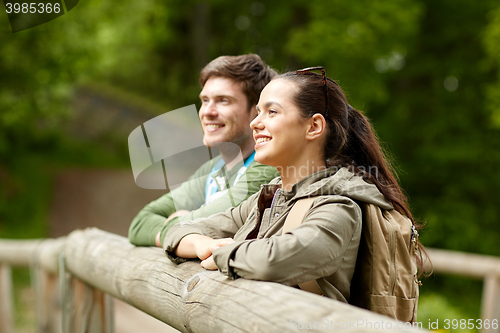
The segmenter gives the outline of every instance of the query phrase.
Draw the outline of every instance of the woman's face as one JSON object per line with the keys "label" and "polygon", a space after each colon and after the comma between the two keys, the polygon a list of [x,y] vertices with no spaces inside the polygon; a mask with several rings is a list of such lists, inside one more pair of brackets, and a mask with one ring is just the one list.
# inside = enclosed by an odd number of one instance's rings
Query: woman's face
{"label": "woman's face", "polygon": [[260,163],[277,167],[284,167],[294,165],[300,158],[304,151],[306,142],[305,138],[308,126],[307,120],[301,116],[298,108],[294,103],[292,98],[294,94],[298,89],[295,84],[284,79],[277,79],[272,81],[265,87],[261,93],[257,108],[258,115],[250,124],[256,144],[255,149],[256,153],[255,160]]}

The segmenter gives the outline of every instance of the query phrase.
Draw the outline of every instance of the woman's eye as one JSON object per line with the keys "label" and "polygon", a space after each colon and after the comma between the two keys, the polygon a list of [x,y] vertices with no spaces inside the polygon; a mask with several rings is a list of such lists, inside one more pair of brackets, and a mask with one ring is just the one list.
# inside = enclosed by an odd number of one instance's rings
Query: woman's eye
{"label": "woman's eye", "polygon": [[272,109],[269,109],[268,113],[270,114],[274,114],[278,112]]}

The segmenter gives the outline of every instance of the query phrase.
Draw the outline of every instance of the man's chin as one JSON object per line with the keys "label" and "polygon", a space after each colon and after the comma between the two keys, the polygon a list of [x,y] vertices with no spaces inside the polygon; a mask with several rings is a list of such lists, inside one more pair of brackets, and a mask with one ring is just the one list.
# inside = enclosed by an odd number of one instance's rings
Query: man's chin
{"label": "man's chin", "polygon": [[218,148],[226,142],[214,141],[210,141],[204,138],[203,141],[204,145],[211,148]]}
{"label": "man's chin", "polygon": [[210,148],[219,149],[217,150],[222,150],[228,153],[236,153],[236,154],[241,152],[241,148],[236,143],[230,142],[212,141],[208,141],[204,139],[204,145]]}

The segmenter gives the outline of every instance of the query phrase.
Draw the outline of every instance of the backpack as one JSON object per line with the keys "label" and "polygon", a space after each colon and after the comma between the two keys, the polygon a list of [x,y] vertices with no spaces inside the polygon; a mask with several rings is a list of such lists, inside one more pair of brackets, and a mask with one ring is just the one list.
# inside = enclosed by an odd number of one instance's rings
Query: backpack
{"label": "backpack", "polygon": [[[404,216],[395,210],[382,210],[376,205],[364,203],[358,203],[362,209],[362,231],[354,274],[351,282],[349,303],[362,308],[406,322],[415,322],[416,318],[418,298],[420,283],[417,278],[417,266],[416,262],[418,234],[410,219]],[[290,230],[302,223],[304,216],[311,206],[315,198],[300,199],[295,203],[285,221],[284,230]],[[299,285],[300,289],[322,294],[314,280]]]}

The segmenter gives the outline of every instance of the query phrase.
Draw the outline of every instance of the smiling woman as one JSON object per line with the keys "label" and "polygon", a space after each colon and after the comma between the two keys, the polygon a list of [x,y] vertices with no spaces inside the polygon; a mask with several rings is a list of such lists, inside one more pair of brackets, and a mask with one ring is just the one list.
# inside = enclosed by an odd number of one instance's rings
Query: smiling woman
{"label": "smiling woman", "polygon": [[[318,113],[309,118],[304,118],[294,102],[293,98],[298,87],[293,83],[281,79],[273,81],[264,88],[258,106],[258,115],[251,123],[256,143],[255,148],[256,152],[255,159],[260,163],[275,166],[280,171],[283,188],[288,190],[303,177],[326,167],[326,160],[323,154],[323,147],[326,136],[326,122],[324,117]],[[288,170],[304,170],[300,176],[297,172],[285,172]]]}
{"label": "smiling woman", "polygon": [[[350,106],[339,86],[330,78],[305,70],[278,75],[263,89],[257,107],[257,115],[250,125],[255,141],[256,161],[279,168],[280,176],[237,207],[209,217],[181,223],[170,229],[163,242],[167,255],[175,262],[181,262],[188,258],[200,258],[205,269],[217,269],[232,279],[240,277],[258,280],[273,281],[302,288],[305,283],[315,282],[319,288],[316,292],[344,302],[349,301],[351,280],[355,269],[365,207],[371,205],[412,220],[405,198],[386,160],[370,124],[364,115]],[[290,228],[288,221],[299,214],[291,210],[306,198],[312,202],[302,221],[294,228]]]}

